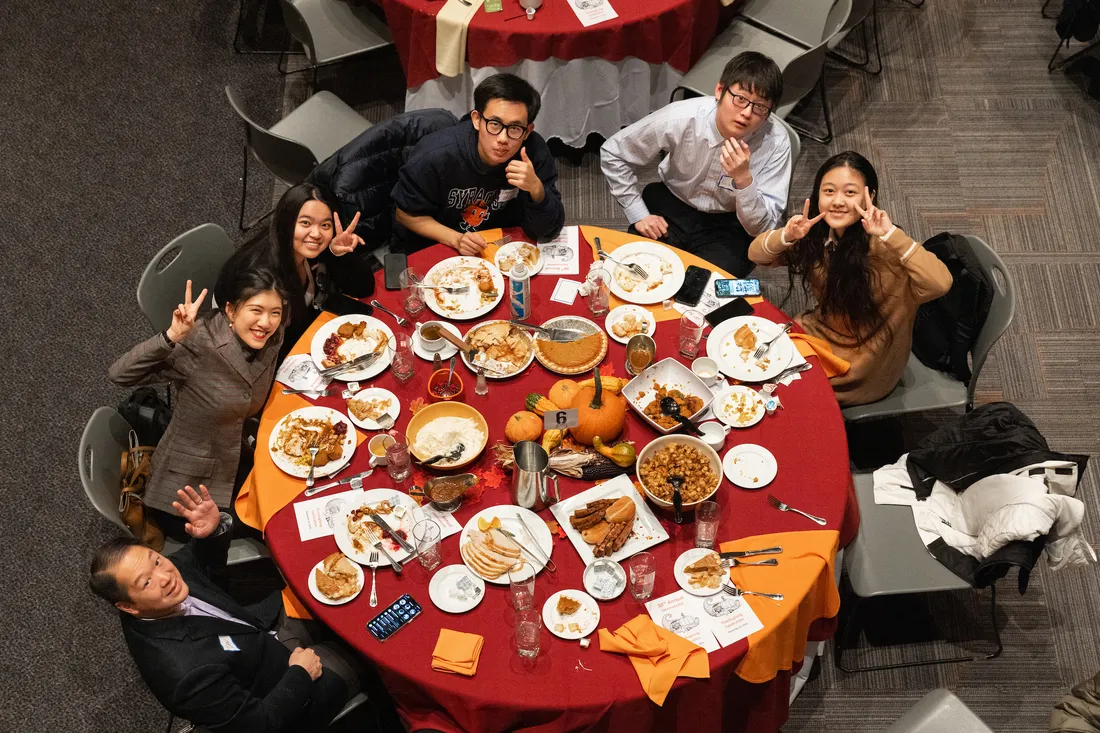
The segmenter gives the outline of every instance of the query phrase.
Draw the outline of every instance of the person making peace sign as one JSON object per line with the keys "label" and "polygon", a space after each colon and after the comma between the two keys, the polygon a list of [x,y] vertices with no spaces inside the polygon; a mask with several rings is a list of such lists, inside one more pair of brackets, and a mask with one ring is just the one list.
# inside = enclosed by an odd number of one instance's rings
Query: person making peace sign
{"label": "person making peace sign", "polygon": [[760,265],[787,265],[789,277],[788,298],[797,276],[817,301],[816,307],[795,318],[807,333],[828,342],[834,353],[850,363],[849,371],[830,379],[841,406],[871,403],[886,396],[899,382],[911,351],[913,327],[919,305],[946,294],[953,283],[949,270],[937,257],[894,225],[885,210],[876,207],[878,177],[868,159],[850,150],[829,158],[817,172],[813,186],[814,195],[805,201],[801,214],[792,217],[783,228],[762,233],[750,244],[749,259]]}

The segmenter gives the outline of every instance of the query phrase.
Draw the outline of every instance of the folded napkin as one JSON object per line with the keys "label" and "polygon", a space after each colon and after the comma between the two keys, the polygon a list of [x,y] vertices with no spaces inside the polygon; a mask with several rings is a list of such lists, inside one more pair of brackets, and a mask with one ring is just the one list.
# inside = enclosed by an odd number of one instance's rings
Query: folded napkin
{"label": "folded napkin", "polygon": [[649,616],[641,614],[616,630],[613,634],[606,629],[599,629],[600,648],[604,651],[626,654],[634,667],[645,692],[656,704],[663,705],[668,693],[677,677],[710,678],[709,660],[704,649],[685,639],[655,624]]}
{"label": "folded napkin", "polygon": [[465,70],[467,28],[476,13],[485,0],[448,0],[436,15],[436,67],[439,74],[452,78],[459,75]]}
{"label": "folded napkin", "polygon": [[850,363],[833,353],[831,345],[823,339],[803,333],[789,332],[789,335],[799,352],[804,357],[817,356],[827,377],[839,376],[845,374],[850,367]]}
{"label": "folded napkin", "polygon": [[[814,530],[753,536],[720,544],[722,552],[779,546],[783,548],[782,554],[767,557],[775,557],[780,563],[776,566],[735,566],[730,569],[731,580],[740,588],[783,594],[786,599],[780,603],[757,596],[743,596],[763,624],[763,628],[748,638],[749,651],[735,670],[741,678],[752,683],[761,683],[773,679],[778,671],[791,669],[793,661],[802,659],[807,645],[809,627],[817,619],[835,617],[841,604],[833,570],[840,534],[834,530]],[[765,558],[752,556],[749,561]]]}
{"label": "folded napkin", "polygon": [[484,640],[480,635],[454,631],[445,628],[440,630],[439,637],[432,658],[432,670],[469,676],[473,676],[476,672],[480,653]]}

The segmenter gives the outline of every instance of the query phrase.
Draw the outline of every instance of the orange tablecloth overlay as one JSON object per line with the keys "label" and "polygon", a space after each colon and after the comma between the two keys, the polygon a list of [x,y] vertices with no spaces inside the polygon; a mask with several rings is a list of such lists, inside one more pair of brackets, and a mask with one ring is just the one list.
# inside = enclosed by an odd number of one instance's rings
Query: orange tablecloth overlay
{"label": "orange tablecloth overlay", "polygon": [[[305,481],[289,478],[258,454],[254,473],[237,505],[242,517],[263,527],[274,559],[305,610],[321,621],[374,664],[410,728],[433,728],[443,731],[677,730],[690,710],[693,733],[778,730],[787,718],[790,675],[786,658],[778,657],[767,682],[749,683],[737,673],[750,651],[749,639],[708,654],[710,676],[706,679],[675,679],[662,706],[655,705],[641,685],[635,668],[619,656],[558,639],[544,627],[540,654],[532,663],[519,660],[507,587],[488,583],[481,604],[465,614],[448,614],[433,606],[427,589],[431,576],[413,560],[399,577],[384,567],[377,572],[379,608],[370,609],[366,592],[343,606],[324,606],[310,595],[307,585],[310,569],[337,547],[331,536],[302,543],[290,501],[298,501]],[[784,408],[749,429],[732,431],[722,452],[745,441],[764,445],[776,455],[780,472],[768,488],[786,501],[823,516],[844,545],[858,527],[842,417],[825,374],[813,356],[814,369],[781,390]],[[456,370],[466,384],[465,401],[487,417],[489,446],[504,440],[505,422],[533,391],[544,395],[560,377],[536,363],[515,379],[489,380],[488,396],[473,395],[474,375],[460,362]],[[805,518],[772,509],[763,492],[741,490],[724,480],[715,498],[721,506],[720,541],[771,533],[797,533],[807,528]],[[484,636],[475,677],[433,672],[431,663],[441,628]],[[671,569],[676,557],[695,543],[692,521],[677,526],[663,510],[655,510],[671,539],[650,549],[658,564],[655,598],[679,590]],[[558,571],[540,573],[535,584],[538,605],[557,590],[583,589],[583,562],[567,540],[555,540],[553,555]],[[422,606],[424,611],[393,639],[380,644],[364,630],[364,623],[406,592]],[[459,508],[454,517],[463,525],[480,509],[509,502],[509,476],[496,483],[490,449],[466,469],[483,476],[484,494]],[[388,369],[369,383],[397,393],[403,406],[395,429],[404,431],[412,414],[408,403],[424,397],[431,364],[418,359],[416,375],[402,386]],[[582,297],[569,307],[548,300],[558,277],[540,274],[530,281],[534,323],[563,314],[591,317]],[[644,607],[626,594],[600,606],[602,628],[619,629],[644,612]],[[339,395],[283,403],[275,396],[262,417],[260,454],[270,428],[289,408],[305,403],[345,409]],[[600,236],[605,247],[640,238],[584,226],[581,231],[581,272],[586,274],[592,259],[589,237]],[[678,323],[660,320],[654,334],[658,359],[678,353]],[[421,272],[456,253],[440,244],[410,255],[409,266]],[[639,449],[658,436],[630,411],[623,436]],[[600,371],[624,375],[625,346],[611,340]],[[825,639],[833,632],[835,619],[797,627],[802,638]],[[383,290],[382,273],[377,273],[375,298],[391,309],[402,313],[400,293]],[[461,563],[457,534],[442,540],[444,565]],[[463,333],[480,320],[508,318],[507,298],[478,321],[455,322]],[[592,483],[563,477],[560,490],[564,499],[590,487]],[[781,323],[788,318],[767,302],[756,303],[755,314]],[[351,475],[368,467],[368,451],[359,449],[342,475]],[[396,486],[381,468],[364,484],[367,489]],[[787,603],[795,607],[809,590],[790,590]],[[427,309],[414,320],[423,322],[437,317]],[[795,562],[792,543],[782,558]],[[385,313],[374,315],[401,331]],[[307,349],[312,331],[297,347]],[[489,241],[500,234],[483,232]],[[522,241],[522,231],[508,231]],[[395,487],[407,491],[409,481]]]}

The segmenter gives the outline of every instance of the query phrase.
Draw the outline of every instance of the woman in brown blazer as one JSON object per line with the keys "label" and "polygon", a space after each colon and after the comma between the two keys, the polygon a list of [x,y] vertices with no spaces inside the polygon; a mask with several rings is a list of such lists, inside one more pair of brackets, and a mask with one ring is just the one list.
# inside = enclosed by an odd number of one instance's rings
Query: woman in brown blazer
{"label": "woman in brown blazer", "polygon": [[287,294],[271,270],[254,270],[235,273],[225,292],[230,294],[222,308],[198,316],[199,308],[207,293],[205,289],[192,301],[191,281],[187,282],[184,301],[174,310],[171,327],[134,347],[110,366],[110,380],[121,386],[169,382],[175,386],[172,421],[153,454],[151,476],[143,499],[147,507],[155,510],[154,517],[169,536],[186,538],[182,523],[174,515],[172,503],[181,487],[205,485],[219,508],[230,508],[237,487],[245,421],[262,410],[274,379],[282,333],[281,324]]}
{"label": "woman in brown blazer", "polygon": [[892,223],[886,212],[875,207],[878,185],[877,175],[869,160],[850,150],[829,158],[816,173],[812,197],[806,201],[802,214],[791,218],[784,228],[761,233],[750,245],[749,258],[760,265],[787,265],[792,288],[796,275],[817,300],[816,307],[795,318],[807,333],[829,342],[833,352],[850,363],[849,371],[830,380],[841,406],[864,404],[881,399],[891,392],[900,380],[911,351],[912,333],[918,306],[946,294],[953,283],[949,270],[938,258]]}

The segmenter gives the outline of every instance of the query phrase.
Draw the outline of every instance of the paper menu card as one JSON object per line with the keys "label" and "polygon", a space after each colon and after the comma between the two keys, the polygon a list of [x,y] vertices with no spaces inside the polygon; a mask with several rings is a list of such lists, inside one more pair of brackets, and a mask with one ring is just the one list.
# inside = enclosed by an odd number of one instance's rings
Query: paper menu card
{"label": "paper menu card", "polygon": [[575,226],[567,226],[562,229],[558,236],[550,240],[539,242],[538,247],[544,263],[540,274],[547,275],[576,275],[580,273],[579,238],[579,228]]}
{"label": "paper menu card", "polygon": [[348,490],[339,493],[329,494],[294,504],[295,513],[302,542],[333,535],[336,522],[344,517],[349,502],[363,495],[363,490]]}
{"label": "paper menu card", "polygon": [[617,18],[617,14],[611,6],[609,0],[568,0],[570,6],[583,26],[586,27]]}
{"label": "paper menu card", "polygon": [[698,645],[709,653],[722,647],[731,645],[763,628],[763,624],[743,598],[734,597],[723,592],[707,597],[698,597],[681,590],[648,602],[644,605],[648,613],[657,624]]}
{"label": "paper menu card", "polygon": [[295,354],[287,357],[278,370],[276,376],[276,380],[292,389],[324,390],[329,382],[321,376],[310,354]]}
{"label": "paper menu card", "polygon": [[429,504],[425,504],[418,509],[419,519],[430,519],[436,522],[439,526],[441,530],[441,534],[440,539],[459,533],[462,529],[462,525],[457,521],[451,513],[443,512],[437,510]]}

